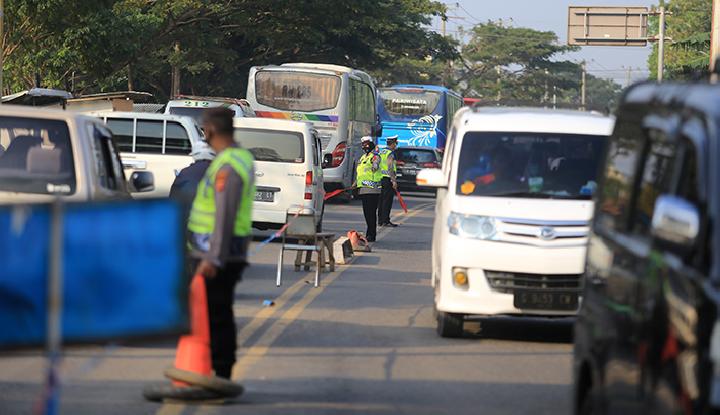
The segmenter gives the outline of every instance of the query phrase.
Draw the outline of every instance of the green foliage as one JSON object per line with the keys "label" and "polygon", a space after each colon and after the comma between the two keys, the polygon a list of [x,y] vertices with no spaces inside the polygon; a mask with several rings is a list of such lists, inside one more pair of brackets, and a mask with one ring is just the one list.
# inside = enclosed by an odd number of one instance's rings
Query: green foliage
{"label": "green foliage", "polygon": [[[463,67],[460,84],[466,96],[474,96],[489,100],[518,101],[529,104],[548,105],[555,96],[558,103],[579,105],[582,71],[581,65],[573,62],[561,59],[564,53],[576,50],[576,48],[559,44],[557,35],[553,32],[524,28],[506,27],[494,21],[474,26],[471,40],[462,50]],[[587,102],[590,107],[604,108],[612,106],[620,92],[621,87],[613,82],[587,75]]]}
{"label": "green foliage", "polygon": [[430,19],[445,12],[444,4],[430,0],[234,0],[6,0],[6,20],[7,40],[4,46],[6,87],[14,91],[33,86],[36,73],[41,76],[43,86],[61,88],[73,83],[77,92],[92,92],[132,88],[153,92],[161,100],[169,95],[171,66],[179,67],[182,74],[182,93],[243,97],[250,66],[303,61],[326,62],[373,69],[375,74],[389,82],[410,77],[413,71],[426,71],[434,78],[438,62],[457,57],[453,42],[429,30]]}
{"label": "green foliage", "polygon": [[[667,42],[665,50],[665,71],[664,78],[669,79],[690,79],[708,70],[709,64],[710,38],[712,7],[712,0],[671,0],[667,1],[661,1],[659,5],[664,5],[672,13],[666,17],[666,35],[672,38],[672,42]],[[653,52],[647,61],[651,72],[651,78],[657,79],[657,45],[655,45]],[[658,19],[654,18],[650,23],[652,34],[657,34]]]}

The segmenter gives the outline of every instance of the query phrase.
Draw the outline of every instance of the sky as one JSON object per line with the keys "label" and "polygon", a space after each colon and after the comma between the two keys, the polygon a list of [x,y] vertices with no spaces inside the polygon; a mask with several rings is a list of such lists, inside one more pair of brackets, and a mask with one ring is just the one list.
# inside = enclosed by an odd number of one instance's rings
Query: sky
{"label": "sky", "polygon": [[[507,25],[518,27],[527,27],[544,31],[553,31],[558,34],[560,42],[564,44],[567,42],[567,22],[569,6],[654,6],[658,0],[507,0],[440,0],[449,6],[449,18],[446,29],[448,35],[458,36],[460,26],[467,30],[475,24],[500,19]],[[580,51],[566,55],[566,59],[576,61],[587,61],[588,72],[600,77],[611,78],[624,86],[627,78],[627,68],[631,68],[631,82],[642,80],[649,76],[647,59],[653,47],[649,45],[645,47],[582,47]],[[439,32],[441,26],[439,17],[433,22],[433,28]]]}

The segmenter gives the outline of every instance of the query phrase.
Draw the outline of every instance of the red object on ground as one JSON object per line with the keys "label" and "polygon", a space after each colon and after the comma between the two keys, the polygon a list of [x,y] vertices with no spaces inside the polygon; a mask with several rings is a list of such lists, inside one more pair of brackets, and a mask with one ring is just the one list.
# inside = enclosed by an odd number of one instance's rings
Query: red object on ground
{"label": "red object on ground", "polygon": [[[207,297],[204,277],[201,275],[195,275],[191,281],[189,298],[190,304],[191,334],[180,337],[178,345],[175,362],[175,368],[192,372],[206,376],[213,376],[212,367],[210,343],[210,335]],[[191,386],[186,383],[173,380],[173,385],[181,387]]]}
{"label": "red object on ground", "polygon": [[408,210],[407,205],[401,195],[399,191],[396,188],[395,192],[399,202],[401,206],[405,213],[408,213]]}

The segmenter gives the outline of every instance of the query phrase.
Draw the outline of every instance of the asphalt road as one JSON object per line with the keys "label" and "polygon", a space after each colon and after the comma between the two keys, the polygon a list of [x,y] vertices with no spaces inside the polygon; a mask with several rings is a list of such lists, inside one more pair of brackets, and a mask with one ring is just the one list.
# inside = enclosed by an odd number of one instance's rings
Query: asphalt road
{"label": "asphalt road", "polygon": [[[145,384],[163,381],[162,370],[174,362],[174,342],[140,346],[87,347],[67,349],[62,368],[62,414],[454,414],[565,414],[570,412],[571,350],[572,320],[491,318],[467,323],[465,339],[440,339],[435,333],[429,272],[433,198],[408,196],[409,214],[394,211],[400,227],[382,231],[371,253],[357,257],[352,265],[340,267],[335,273],[324,274],[321,288],[312,288],[313,272],[294,272],[288,255],[281,289],[274,285],[278,244],[271,244],[256,253],[235,295],[240,348],[234,375],[247,389],[241,399],[222,406],[161,405],[144,401],[140,393]],[[45,359],[35,351],[0,355],[0,414],[31,414],[42,397]],[[333,204],[326,207],[325,230],[339,234],[353,228],[364,231],[360,206],[355,202],[348,205]],[[262,307],[265,299],[275,300],[275,307]]]}

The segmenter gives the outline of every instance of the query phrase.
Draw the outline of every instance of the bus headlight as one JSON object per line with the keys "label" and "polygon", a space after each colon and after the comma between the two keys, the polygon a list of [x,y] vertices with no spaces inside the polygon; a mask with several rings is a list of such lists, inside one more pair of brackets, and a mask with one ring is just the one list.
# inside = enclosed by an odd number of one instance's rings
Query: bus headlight
{"label": "bus headlight", "polygon": [[448,216],[448,225],[450,233],[462,237],[475,239],[488,240],[494,239],[497,233],[496,222],[494,218],[486,216],[470,215],[465,215],[453,212]]}

